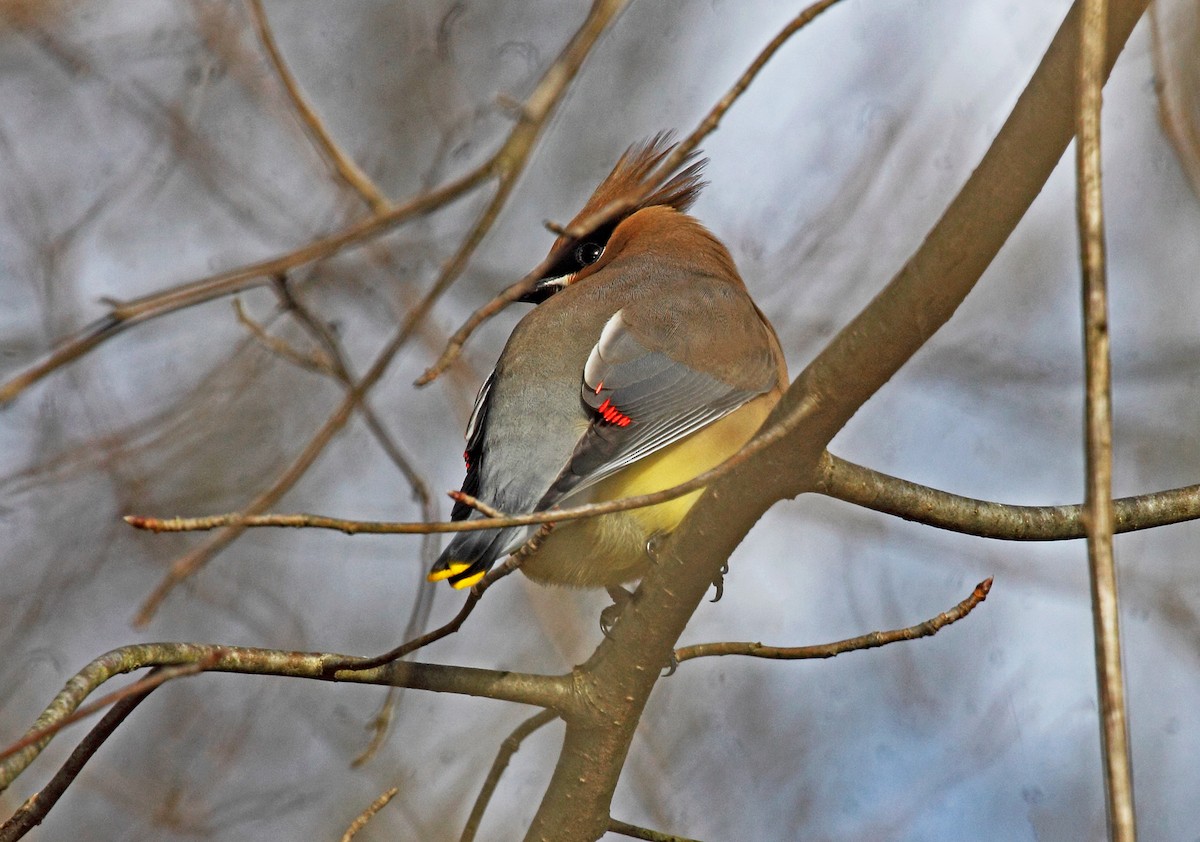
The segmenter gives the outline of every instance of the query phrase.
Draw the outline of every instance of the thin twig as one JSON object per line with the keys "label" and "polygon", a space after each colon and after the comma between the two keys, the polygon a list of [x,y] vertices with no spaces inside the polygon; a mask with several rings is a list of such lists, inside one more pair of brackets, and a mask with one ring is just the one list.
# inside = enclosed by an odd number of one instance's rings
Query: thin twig
{"label": "thin twig", "polygon": [[554,525],[546,524],[528,541],[501,564],[494,567],[478,582],[471,588],[461,609],[449,622],[378,656],[330,661],[326,668],[331,674],[340,670],[371,670],[400,659],[420,649],[457,632],[472,612],[484,593],[497,581],[516,571],[527,557]]}
{"label": "thin twig", "polygon": [[[375,714],[365,728],[370,733],[370,737],[362,750],[353,758],[349,764],[351,768],[360,768],[370,762],[382,747],[389,733],[402,688],[389,687]],[[416,632],[409,633],[406,628],[405,639],[415,636]]]}
{"label": "thin twig", "polygon": [[[134,515],[124,516],[125,522],[136,528],[156,532],[202,531],[218,528],[241,531],[252,526],[293,527],[313,527],[333,529],[350,534],[423,534],[427,532],[460,532],[522,525],[547,524],[590,517],[649,506],[675,499],[705,486],[734,469],[743,462],[775,444],[815,411],[816,402],[804,400],[770,428],[760,432],[737,452],[718,465],[677,486],[648,494],[568,508],[511,516],[499,519],[485,518],[463,521],[435,523],[401,523],[370,521],[355,521],[308,514],[264,515],[240,512],[191,518],[178,517],[165,519]],[[474,503],[474,497],[463,494],[464,502]]]}
{"label": "thin twig", "polygon": [[460,842],[472,842],[475,838],[484,813],[498,784],[512,757],[519,749],[525,739],[542,727],[560,717],[555,711],[545,710],[536,714],[519,724],[502,743],[477,797],[460,837]]}
{"label": "thin twig", "polygon": [[[935,527],[980,537],[1019,541],[1053,541],[1086,538],[1081,505],[1020,506],[965,497],[918,484],[869,469],[828,454],[821,460],[814,491],[854,504]],[[505,515],[469,495],[454,491],[450,496],[490,515],[486,518],[446,522],[359,521],[305,513],[269,514],[250,516],[232,513],[186,518],[158,518],[131,514],[123,519],[133,527],[154,532],[202,531],[234,525],[250,528],[321,528],[353,534],[409,534],[450,533],[570,521],[655,505],[682,496],[710,483],[756,453],[788,429],[790,424],[773,427],[766,445],[749,445],[719,466],[683,484],[649,494],[541,512]],[[1115,532],[1124,533],[1200,519],[1200,484],[1114,500]]]}
{"label": "thin twig", "polygon": [[506,517],[504,513],[468,494],[461,491],[453,490],[447,493],[451,499],[478,511],[492,519],[502,519]]}
{"label": "thin twig", "polygon": [[28,732],[16,742],[0,750],[0,762],[30,746],[47,742],[62,729],[76,722],[113,705],[131,696],[144,695],[167,681],[177,678],[195,675],[210,669],[217,661],[219,654],[214,654],[204,660],[194,663],[156,669],[147,676],[78,708],[71,713],[41,728],[36,728]]}
{"label": "thin twig", "polygon": [[[90,758],[95,754],[113,732],[161,682],[151,683],[154,673],[147,679],[137,684],[143,685],[139,692],[124,697],[107,712],[76,747],[63,765],[42,790],[31,796],[0,828],[0,842],[13,842],[21,838],[40,823],[59,800]],[[154,672],[166,671],[161,668]]]}
{"label": "thin twig", "polygon": [[632,838],[654,842],[700,842],[688,837],[683,837],[649,829],[630,824],[610,817],[607,828],[609,832],[617,833]]}
{"label": "thin twig", "polygon": [[63,339],[44,358],[0,385],[0,406],[10,402],[26,389],[58,369],[80,358],[104,342],[141,323],[212,300],[266,284],[271,277],[305,264],[329,257],[390,230],[409,220],[432,212],[458,199],[495,175],[500,157],[499,152],[493,158],[445,185],[422,193],[382,214],[352,224],[338,232],[316,240],[285,254],[175,286],[115,305],[110,312]]}
{"label": "thin twig", "polygon": [[797,647],[784,647],[768,646],[758,642],[722,642],[699,644],[679,648],[675,652],[676,663],[702,657],[734,655],[783,660],[820,659],[829,658],[848,652],[871,649],[899,642],[932,636],[944,627],[964,618],[977,606],[985,600],[994,581],[990,577],[977,585],[968,597],[949,610],[921,623],[901,629],[872,632],[852,638],[831,643]]}
{"label": "thin twig", "polygon": [[1113,545],[1111,380],[1101,166],[1101,111],[1106,53],[1108,0],[1083,0],[1077,90],[1077,204],[1083,285],[1086,402],[1085,415],[1086,491],[1083,518],[1087,533],[1102,748],[1109,838],[1115,842],[1135,842],[1136,832],[1131,764],[1120,647],[1119,607]]}
{"label": "thin twig", "polygon": [[352,657],[330,661],[325,668],[329,675],[341,671],[360,671],[371,670],[401,659],[420,649],[457,632],[473,611],[483,592],[475,587],[469,592],[463,605],[455,616],[449,622],[418,637],[407,641],[391,650],[377,656],[357,658]]}
{"label": "thin twig", "polygon": [[317,349],[305,354],[286,341],[270,333],[266,327],[249,316],[245,311],[239,298],[234,298],[232,302],[237,321],[249,330],[253,338],[268,350],[304,370],[327,376],[335,376],[332,362],[323,351]]}
{"label": "thin twig", "polygon": [[385,213],[393,206],[373,182],[350,157],[341,150],[308,100],[281,54],[260,0],[248,0],[248,5],[256,32],[268,57],[311,140],[342,180],[359,194],[377,215]]}
{"label": "thin twig", "polygon": [[[280,676],[373,685],[403,687],[504,700],[562,711],[572,710],[573,696],[568,676],[552,676],[414,662],[396,662],[374,669],[354,669],[335,673],[329,666],[356,660],[342,654],[301,652],[197,643],[154,643],[123,646],[95,659],[70,679],[29,730],[39,731],[74,712],[95,689],[113,677],[149,667],[206,664],[211,672]],[[20,749],[0,761],[0,792],[7,788],[46,746],[45,739]]]}
{"label": "thin twig", "polygon": [[[354,376],[349,359],[337,337],[301,300],[285,275],[275,279],[275,290],[283,306],[325,350],[332,362],[329,372],[348,389],[353,387]],[[423,522],[437,522],[438,509],[426,481],[374,411],[369,400],[365,398],[358,405],[358,411],[380,446],[409,483],[414,497],[419,502]],[[403,688],[389,687],[370,725],[372,735],[366,746],[351,762],[352,769],[365,764],[382,745],[393,717],[393,711],[403,693]],[[414,638],[424,629],[432,609],[434,590],[422,574],[414,589],[413,604],[400,639],[408,640]],[[430,532],[422,541],[420,552],[423,569],[432,566],[440,548],[440,537]]]}
{"label": "thin twig", "polygon": [[[756,57],[731,88],[713,107],[697,126],[664,160],[652,176],[648,177],[641,190],[609,204],[568,228],[549,221],[543,223],[547,229],[561,236],[578,236],[620,216],[665,182],[698,146],[703,139],[718,127],[720,120],[744,92],[773,55],[797,32],[839,0],[820,0],[807,8],[785,26]],[[449,339],[441,355],[414,383],[418,386],[424,386],[436,379],[457,357],[468,339],[482,324],[530,291],[538,279],[561,258],[563,251],[553,250],[538,266],[519,281],[504,290],[471,314]],[[559,249],[569,248],[571,243],[564,243]]]}
{"label": "thin twig", "polygon": [[383,793],[358,816],[354,820],[349,826],[341,838],[341,842],[350,842],[357,833],[364,828],[369,821],[385,806],[390,802],[398,792],[398,787],[393,787]]}
{"label": "thin twig", "polygon": [[[826,453],[818,467],[818,479],[815,491],[859,506],[938,528],[985,538],[1019,541],[1048,541],[1081,539],[1086,537],[1081,505],[1029,506],[1005,504],[961,496],[885,474]],[[1200,488],[1199,484],[1114,500],[1114,532],[1126,533],[1200,518]]]}

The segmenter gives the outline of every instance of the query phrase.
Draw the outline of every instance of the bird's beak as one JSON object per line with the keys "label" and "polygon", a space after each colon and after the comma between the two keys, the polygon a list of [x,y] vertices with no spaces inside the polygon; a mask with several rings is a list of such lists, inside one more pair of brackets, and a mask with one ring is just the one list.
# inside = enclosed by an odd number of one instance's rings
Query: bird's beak
{"label": "bird's beak", "polygon": [[564,288],[571,282],[572,274],[563,276],[540,279],[532,290],[516,300],[525,303],[539,304]]}

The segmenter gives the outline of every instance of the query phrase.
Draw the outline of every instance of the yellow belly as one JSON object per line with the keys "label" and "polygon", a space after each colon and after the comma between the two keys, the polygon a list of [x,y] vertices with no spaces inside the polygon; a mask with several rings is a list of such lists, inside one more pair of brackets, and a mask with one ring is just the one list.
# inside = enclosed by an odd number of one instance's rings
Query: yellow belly
{"label": "yellow belly", "polygon": [[[551,532],[537,553],[524,561],[521,570],[532,579],[542,583],[586,587],[617,585],[641,577],[650,561],[645,547],[649,537],[674,530],[703,492],[699,490],[654,506],[582,520],[564,522]],[[750,401],[736,411],[693,434],[617,472],[569,501],[570,505],[642,495],[672,487],[716,466],[740,449],[757,431],[779,396],[773,392]]]}

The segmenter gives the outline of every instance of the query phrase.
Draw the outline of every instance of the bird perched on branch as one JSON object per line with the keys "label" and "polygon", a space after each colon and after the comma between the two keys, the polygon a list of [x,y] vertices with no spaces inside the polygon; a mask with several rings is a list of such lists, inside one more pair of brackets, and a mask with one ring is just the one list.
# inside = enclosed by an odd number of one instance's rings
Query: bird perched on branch
{"label": "bird perched on branch", "polygon": [[[665,134],[628,149],[553,247],[559,258],[523,300],[537,304],[517,325],[480,392],[467,428],[465,492],[508,514],[524,513],[650,493],[677,485],[725,461],[752,437],[787,385],[785,362],[776,334],[751,299],[726,247],[687,212],[703,186],[700,177],[704,161],[695,161],[668,178],[656,171],[673,148]],[[675,528],[702,492],[698,491],[655,506],[559,523],[521,566],[534,581],[584,587],[612,587],[641,576],[649,562],[648,541]],[[427,577],[463,589],[479,581],[497,560],[521,547],[537,527],[517,527],[457,533]],[[611,216],[577,238],[568,233],[599,214]],[[460,501],[451,515],[455,521],[482,516]]]}

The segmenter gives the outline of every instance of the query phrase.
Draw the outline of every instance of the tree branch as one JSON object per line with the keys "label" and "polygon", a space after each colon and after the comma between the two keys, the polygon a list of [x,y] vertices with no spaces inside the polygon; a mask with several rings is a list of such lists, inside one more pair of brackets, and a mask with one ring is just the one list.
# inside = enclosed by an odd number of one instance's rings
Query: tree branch
{"label": "tree branch", "polygon": [[312,142],[341,179],[361,196],[371,209],[377,214],[385,213],[393,206],[374,183],[336,143],[301,88],[284,59],[276,42],[264,9],[261,0],[248,0],[248,5],[257,35],[296,112]]}
{"label": "tree branch", "polygon": [[[309,653],[246,647],[190,643],[152,643],[124,646],[100,656],[71,678],[30,729],[30,733],[40,731],[72,713],[95,689],[114,676],[149,667],[208,664],[208,671],[314,679],[326,681],[401,687],[495,699],[564,711],[575,706],[569,677],[541,675],[412,662],[396,661],[372,669],[332,670],[339,664],[355,662],[350,656],[328,653]],[[0,792],[7,788],[45,747],[51,737],[45,737],[0,760]]]}
{"label": "tree branch", "polygon": [[964,618],[988,597],[993,581],[990,577],[977,585],[968,597],[949,610],[921,623],[895,630],[872,632],[844,640],[825,644],[795,647],[768,646],[758,642],[725,642],[697,644],[677,649],[674,655],[678,663],[701,657],[736,655],[781,660],[823,659],[835,657],[846,652],[877,648],[894,643],[932,636],[942,628]]}
{"label": "tree branch", "polygon": [[699,842],[699,840],[669,834],[633,825],[610,817],[607,828],[609,832],[617,833],[629,837],[652,842]]}
{"label": "tree branch", "polygon": [[485,811],[498,784],[512,757],[519,749],[525,739],[542,727],[558,718],[558,714],[551,710],[544,710],[527,719],[517,726],[502,743],[477,797],[460,837],[460,842],[473,842]]}
{"label": "tree branch", "polygon": [[[820,461],[815,491],[846,502],[934,527],[984,538],[1018,541],[1051,541],[1086,538],[1082,505],[1028,506],[1004,504],[967,497],[921,485],[849,462],[827,452]],[[1114,500],[1114,532],[1124,533],[1200,519],[1200,484],[1184,487]]]}
{"label": "tree branch", "polygon": [[[122,698],[110,709],[72,752],[68,759],[42,790],[30,797],[0,828],[0,842],[12,842],[21,838],[42,822],[86,764],[115,730],[151,692],[159,686],[161,682],[150,683],[148,679],[137,693]],[[6,787],[8,782],[0,775],[0,792]],[[153,679],[159,670],[154,670],[149,679]],[[8,771],[3,766],[0,771]]]}
{"label": "tree branch", "polygon": [[1101,112],[1108,11],[1108,0],[1082,0],[1082,22],[1078,80],[1076,167],[1078,225],[1081,251],[1086,396],[1085,417],[1086,495],[1082,519],[1086,528],[1104,775],[1109,838],[1115,842],[1134,842],[1136,835],[1132,774],[1121,658],[1117,582],[1113,546],[1111,372],[1101,170]]}
{"label": "tree branch", "polygon": [[351,823],[341,838],[341,842],[350,842],[357,833],[364,828],[369,821],[384,807],[390,802],[398,792],[398,787],[391,787],[381,795],[359,815]]}

